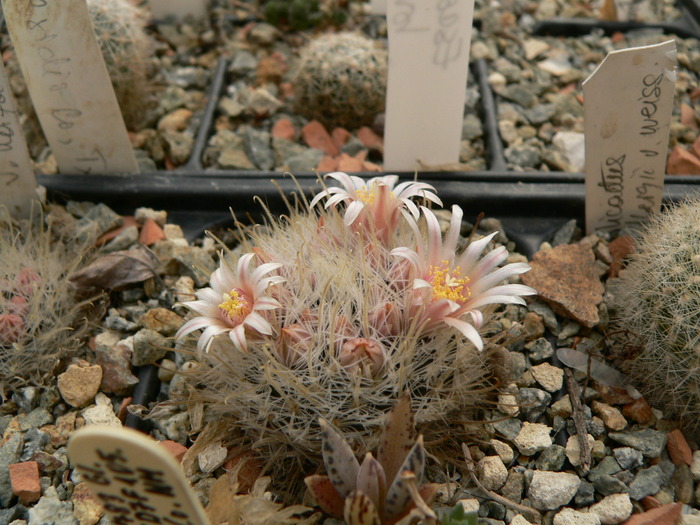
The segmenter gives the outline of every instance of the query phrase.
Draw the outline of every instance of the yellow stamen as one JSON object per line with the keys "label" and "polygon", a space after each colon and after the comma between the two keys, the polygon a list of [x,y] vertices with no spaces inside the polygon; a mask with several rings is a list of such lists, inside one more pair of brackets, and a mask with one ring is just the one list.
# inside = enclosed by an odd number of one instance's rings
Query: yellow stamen
{"label": "yellow stamen", "polygon": [[217,306],[226,313],[232,319],[238,316],[249,307],[248,302],[245,298],[240,298],[238,291],[234,289],[228,294],[223,294],[223,302]]}
{"label": "yellow stamen", "polygon": [[448,260],[443,260],[439,266],[431,266],[429,272],[429,279],[433,288],[433,300],[444,299],[464,303],[470,298],[471,294],[468,286],[469,280],[468,276],[462,277],[460,267],[450,269]]}
{"label": "yellow stamen", "polygon": [[[370,206],[374,204],[376,197],[377,188],[377,184],[373,183],[370,186],[363,188],[356,189],[355,193],[358,199],[365,204]],[[393,197],[393,192],[390,192],[390,196]]]}

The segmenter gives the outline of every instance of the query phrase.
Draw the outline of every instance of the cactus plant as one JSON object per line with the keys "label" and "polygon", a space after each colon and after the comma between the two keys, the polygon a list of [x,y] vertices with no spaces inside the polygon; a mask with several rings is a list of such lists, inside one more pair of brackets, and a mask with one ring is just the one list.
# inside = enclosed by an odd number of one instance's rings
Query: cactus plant
{"label": "cactus plant", "polygon": [[143,112],[147,98],[147,81],[148,65],[152,50],[151,40],[145,31],[146,13],[128,0],[88,0],[87,4],[97,40],[99,45],[127,127],[134,128],[143,116]]}
{"label": "cactus plant", "polygon": [[83,306],[76,298],[75,292],[67,278],[79,265],[86,250],[87,244],[58,238],[51,229],[34,222],[15,227],[9,218],[5,217],[0,219],[0,251],[3,263],[0,272],[0,397],[19,387],[30,385],[37,386],[42,384],[45,378],[51,375],[59,359],[77,347],[81,334],[80,314]]}
{"label": "cactus plant", "polygon": [[[495,303],[523,303],[522,295],[532,294],[532,289],[517,284],[495,285],[530,268],[524,263],[514,263],[495,270],[508,256],[503,246],[478,259],[494,235],[472,242],[462,255],[456,254],[462,214],[457,207],[443,243],[436,217],[427,207],[421,210],[409,199],[422,198],[438,203],[430,185],[412,182],[396,185],[396,175],[365,180],[336,172],[344,188],[329,188],[312,201],[315,209],[325,198],[325,207],[317,212],[304,203],[292,208],[289,216],[270,218],[267,227],[249,228],[238,254],[224,253],[219,268],[212,275],[209,287],[196,292],[197,300],[183,303],[197,314],[180,328],[178,338],[203,328],[198,344],[199,364],[192,400],[204,402],[211,418],[229,420],[278,472],[299,471],[305,460],[317,461],[320,454],[320,432],[315,422],[322,417],[369,451],[377,438],[377,429],[391,399],[409,389],[416,405],[417,422],[431,425],[429,431],[439,433],[453,419],[463,421],[488,402],[491,381],[488,351],[480,352],[488,305]],[[469,426],[461,424],[455,429],[454,440],[467,435]],[[426,218],[427,238],[417,221],[421,212]]]}
{"label": "cactus plant", "polygon": [[377,48],[373,41],[359,34],[348,32],[320,35],[300,51],[300,61],[293,81],[296,107],[301,114],[308,118],[317,120],[329,127],[341,126],[351,129],[371,123],[376,116],[384,110],[387,72],[387,55],[385,50]]}
{"label": "cactus plant", "polygon": [[666,213],[656,215],[637,241],[637,251],[611,288],[612,305],[617,312],[617,327],[636,336],[639,346],[630,358],[622,363],[624,370],[630,373],[642,393],[672,414],[681,417],[693,428],[698,428],[700,418],[700,200],[696,198],[677,205]]}

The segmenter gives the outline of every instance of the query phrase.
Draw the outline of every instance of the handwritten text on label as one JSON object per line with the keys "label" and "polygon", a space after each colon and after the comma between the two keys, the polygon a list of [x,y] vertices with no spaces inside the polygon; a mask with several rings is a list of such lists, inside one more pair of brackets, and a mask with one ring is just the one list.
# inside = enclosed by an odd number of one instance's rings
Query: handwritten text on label
{"label": "handwritten text on label", "polygon": [[670,41],[659,45],[634,48],[610,53],[596,71],[584,83],[584,116],[586,148],[586,228],[589,233],[597,230],[610,231],[636,226],[660,208],[665,170],[666,151],[674,89],[675,43]]}
{"label": "handwritten text on label", "polygon": [[138,167],[102,56],[97,44],[84,0],[26,0],[18,1],[2,0],[7,26],[38,116],[61,171],[68,173],[86,174],[97,173],[103,174],[137,172]]}

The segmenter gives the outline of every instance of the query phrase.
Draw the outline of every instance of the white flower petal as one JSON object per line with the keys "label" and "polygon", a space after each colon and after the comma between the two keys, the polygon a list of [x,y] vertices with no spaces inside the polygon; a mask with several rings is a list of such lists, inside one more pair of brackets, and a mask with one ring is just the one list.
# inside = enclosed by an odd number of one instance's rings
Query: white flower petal
{"label": "white flower petal", "polygon": [[201,315],[201,316],[217,318],[219,310],[218,305],[222,299],[220,298],[216,305],[211,302],[202,300],[200,301],[191,301],[183,304],[187,307]]}
{"label": "white flower petal", "polygon": [[458,205],[453,205],[449,229],[443,243],[443,250],[449,253],[455,253],[461,229],[461,223],[463,215],[462,209]]}
{"label": "white flower petal", "polygon": [[199,339],[197,346],[198,351],[207,350],[213,338],[218,335],[228,331],[230,328],[224,328],[217,326],[210,326],[204,330]]}
{"label": "white flower petal", "polygon": [[[205,301],[213,305],[218,305],[222,300],[223,296],[221,292],[216,291],[211,288],[207,287],[196,291],[195,294],[198,299]],[[226,293],[230,292],[230,289],[225,291]],[[185,303],[185,305],[189,306],[188,302]]]}
{"label": "white flower petal", "polygon": [[267,335],[272,335],[272,328],[268,321],[263,318],[259,313],[254,311],[245,317],[244,323],[262,334]]}
{"label": "white flower petal", "polygon": [[530,266],[526,263],[512,263],[498,269],[479,279],[471,289],[479,291],[489,289],[499,283],[513,276],[524,273],[530,270]]}
{"label": "white flower petal", "polygon": [[461,254],[457,260],[457,264],[462,268],[463,272],[468,275],[478,260],[480,255],[492,239],[499,232],[494,232],[478,240],[471,242],[463,253]]}
{"label": "white flower petal", "polygon": [[483,342],[480,337],[478,331],[470,324],[462,320],[449,317],[445,317],[443,320],[444,323],[459,330],[479,351],[483,350]]}
{"label": "white flower petal", "polygon": [[243,324],[239,324],[239,325],[232,329],[229,334],[229,337],[239,351],[246,352],[247,350],[247,343],[245,335],[245,329]]}
{"label": "white flower petal", "polygon": [[325,197],[329,196],[330,194],[328,190],[325,190],[320,192],[316,195],[314,197],[311,201],[309,205],[310,208],[312,208]]}
{"label": "white flower petal", "polygon": [[352,225],[358,217],[365,205],[362,201],[354,200],[347,208],[344,217],[344,225],[348,226]]}
{"label": "white flower petal", "polygon": [[206,317],[197,317],[188,321],[181,326],[175,335],[175,339],[180,339],[185,336],[196,330],[209,327],[210,326],[218,326],[225,329],[226,327],[225,323],[218,319],[214,319]]}
{"label": "white flower petal", "polygon": [[408,261],[414,269],[418,269],[420,266],[420,259],[418,255],[415,251],[410,249],[406,247],[398,247],[391,250],[390,255],[394,256],[399,257]]}
{"label": "white flower petal", "polygon": [[254,305],[253,310],[270,310],[275,309],[283,307],[277,300],[271,297],[264,297],[257,298]]}

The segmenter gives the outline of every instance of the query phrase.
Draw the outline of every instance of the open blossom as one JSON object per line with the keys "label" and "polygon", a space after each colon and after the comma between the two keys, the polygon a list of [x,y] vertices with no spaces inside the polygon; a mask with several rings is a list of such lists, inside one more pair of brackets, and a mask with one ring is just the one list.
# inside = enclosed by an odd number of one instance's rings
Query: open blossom
{"label": "open blossom", "polygon": [[343,187],[331,187],[317,194],[309,204],[312,208],[326,196],[325,208],[333,207],[344,201],[347,206],[344,216],[344,223],[356,231],[362,228],[372,228],[380,240],[386,245],[396,228],[403,208],[407,209],[417,221],[420,212],[410,198],[417,197],[431,201],[442,206],[442,202],[434,192],[434,187],[426,183],[408,181],[396,185],[399,176],[393,175],[372,178],[366,181],[359,177],[349,175],[343,172],[335,172],[326,175],[339,181]]}
{"label": "open blossom", "polygon": [[444,324],[457,329],[480,350],[484,348],[478,330],[483,322],[483,316],[479,308],[489,304],[525,304],[522,296],[536,294],[535,290],[527,286],[516,284],[497,285],[510,277],[526,272],[531,268],[525,263],[513,263],[497,268],[509,256],[504,246],[493,249],[483,257],[479,257],[497,231],[470,244],[461,255],[455,253],[461,225],[462,209],[453,205],[450,227],[443,241],[437,218],[429,209],[422,207],[427,225],[427,242],[425,247],[416,223],[411,223],[418,240],[416,251],[403,247],[392,250],[392,255],[408,261],[414,273],[409,314],[413,319],[417,315],[424,331],[430,331]]}
{"label": "open blossom", "polygon": [[264,277],[271,272],[281,267],[282,263],[268,263],[262,264],[251,271],[250,264],[256,254],[248,253],[240,258],[235,272],[227,265],[222,256],[220,266],[211,275],[209,287],[198,290],[195,294],[198,300],[181,303],[200,315],[186,322],[177,332],[176,338],[182,337],[198,329],[204,329],[196,347],[201,351],[208,348],[215,336],[226,333],[237,348],[242,351],[247,351],[246,329],[265,335],[272,335],[272,327],[264,315],[265,311],[281,308],[280,302],[267,294],[269,287],[284,282],[283,278],[275,275]]}

